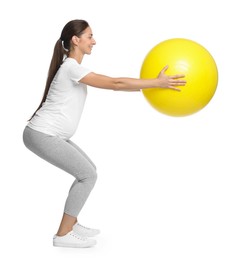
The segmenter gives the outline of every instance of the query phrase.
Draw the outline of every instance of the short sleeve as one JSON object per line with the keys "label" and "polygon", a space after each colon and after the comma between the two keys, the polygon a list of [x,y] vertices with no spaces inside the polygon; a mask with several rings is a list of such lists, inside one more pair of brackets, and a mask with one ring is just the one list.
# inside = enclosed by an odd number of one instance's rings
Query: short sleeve
{"label": "short sleeve", "polygon": [[78,82],[85,76],[91,72],[91,70],[76,63],[76,62],[70,67],[69,74],[69,75],[72,81]]}

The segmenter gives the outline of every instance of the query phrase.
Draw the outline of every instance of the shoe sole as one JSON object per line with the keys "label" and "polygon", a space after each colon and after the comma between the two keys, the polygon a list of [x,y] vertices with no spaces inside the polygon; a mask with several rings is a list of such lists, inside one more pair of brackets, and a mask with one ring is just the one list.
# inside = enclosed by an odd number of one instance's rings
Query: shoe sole
{"label": "shoe sole", "polygon": [[96,241],[91,241],[90,243],[80,244],[67,244],[56,242],[58,243],[54,242],[53,245],[55,247],[59,247],[74,248],[88,248],[92,247],[96,245]]}

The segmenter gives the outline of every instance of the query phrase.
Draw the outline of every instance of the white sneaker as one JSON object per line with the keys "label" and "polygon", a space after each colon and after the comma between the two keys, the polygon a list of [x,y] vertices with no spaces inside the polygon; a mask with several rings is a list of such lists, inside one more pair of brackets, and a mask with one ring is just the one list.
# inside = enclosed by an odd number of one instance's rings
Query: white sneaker
{"label": "white sneaker", "polygon": [[81,237],[81,236],[77,234],[72,230],[72,231],[63,236],[58,236],[56,234],[53,238],[53,246],[59,247],[63,247],[82,248],[86,248],[94,246],[96,243],[96,241],[92,239],[89,239],[85,237]]}
{"label": "white sneaker", "polygon": [[73,231],[82,237],[92,237],[98,235],[100,232],[100,230],[96,229],[88,228],[81,225],[77,222],[73,227]]}

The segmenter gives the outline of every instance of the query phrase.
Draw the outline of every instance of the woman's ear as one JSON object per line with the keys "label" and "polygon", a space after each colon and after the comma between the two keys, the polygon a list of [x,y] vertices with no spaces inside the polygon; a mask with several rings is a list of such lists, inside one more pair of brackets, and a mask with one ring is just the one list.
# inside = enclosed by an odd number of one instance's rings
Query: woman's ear
{"label": "woman's ear", "polygon": [[77,46],[79,42],[79,38],[78,37],[74,35],[71,40],[72,40],[72,43]]}

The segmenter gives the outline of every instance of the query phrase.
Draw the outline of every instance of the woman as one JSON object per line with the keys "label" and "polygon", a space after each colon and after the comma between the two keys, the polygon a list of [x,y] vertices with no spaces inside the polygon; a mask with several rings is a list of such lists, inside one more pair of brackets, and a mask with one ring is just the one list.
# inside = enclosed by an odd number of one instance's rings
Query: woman
{"label": "woman", "polygon": [[182,79],[184,75],[167,76],[165,73],[167,66],[160,72],[157,78],[152,79],[118,78],[114,78],[94,73],[81,65],[84,54],[91,54],[92,48],[96,43],[93,37],[92,31],[88,23],[84,20],[72,20],[66,24],[61,33],[61,36],[55,45],[44,93],[41,103],[29,121],[24,131],[23,136],[24,143],[27,148],[45,160],[74,176],[75,180],[71,187],[65,204],[64,213],[58,230],[53,239],[53,246],[70,247],[90,247],[96,244],[94,239],[87,237],[92,237],[98,234],[100,230],[87,228],[80,225],[77,220],[78,215],[82,208],[95,184],[97,176],[95,165],[87,155],[74,143],[70,139],[76,131],[81,116],[87,93],[87,85],[99,88],[115,90],[132,91],[138,91],[142,89],[160,87],[180,91],[179,86],[184,86],[186,81]]}

